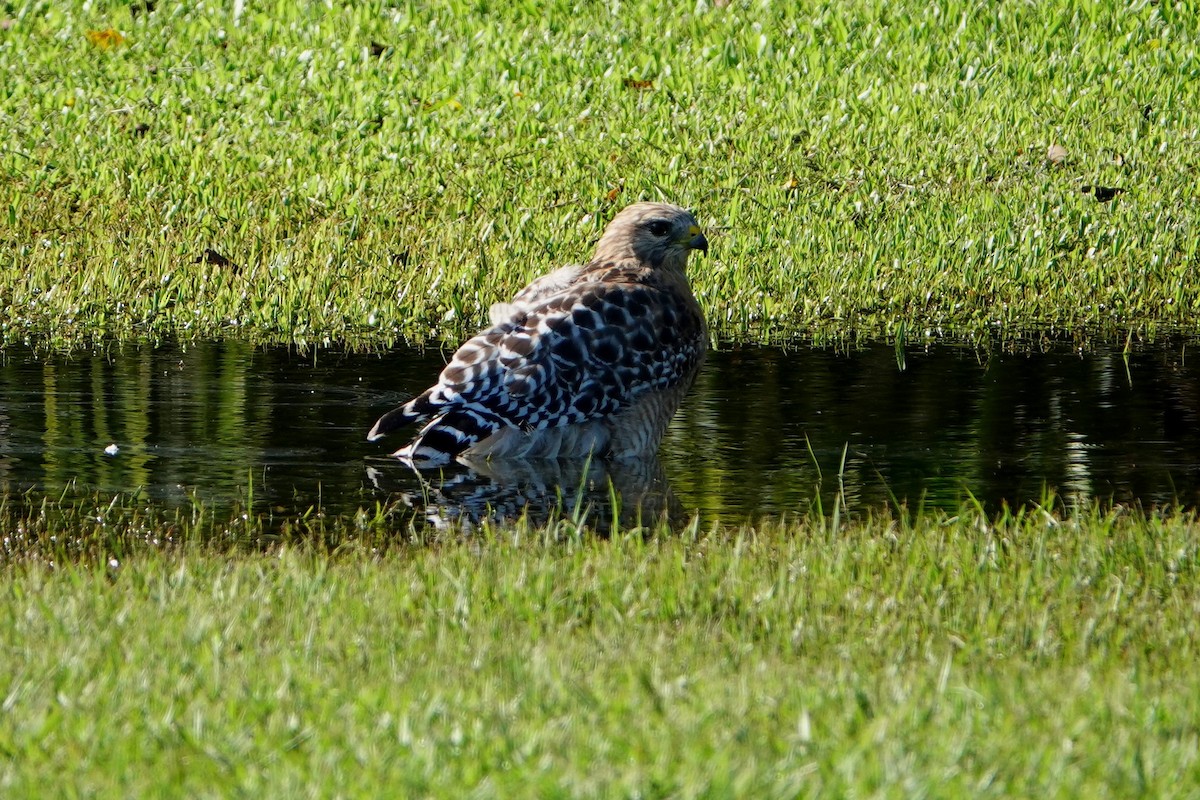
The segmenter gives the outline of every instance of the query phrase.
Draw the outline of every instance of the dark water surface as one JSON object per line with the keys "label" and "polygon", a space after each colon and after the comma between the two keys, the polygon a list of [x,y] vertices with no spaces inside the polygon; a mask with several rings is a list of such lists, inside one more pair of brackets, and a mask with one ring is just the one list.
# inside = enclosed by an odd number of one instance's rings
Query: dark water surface
{"label": "dark water surface", "polygon": [[36,498],[71,485],[104,493],[134,491],[167,505],[203,502],[210,507],[253,499],[255,507],[297,515],[316,505],[333,514],[405,498],[423,512],[448,518],[492,508],[506,514],[553,500],[560,484],[571,497],[581,483],[597,489],[611,477],[623,493],[729,522],[810,510],[819,499],[827,512],[840,490],[851,513],[899,501],[954,508],[970,493],[989,508],[1038,500],[1051,488],[1065,500],[1200,505],[1200,366],[1184,343],[1144,348],[1123,356],[1118,348],[1080,354],[1065,347],[1037,353],[1009,354],[949,346],[903,353],[903,369],[891,344],[850,350],[738,348],[713,353],[664,441],[659,463],[614,468],[567,466],[561,474],[532,467],[461,469],[423,479],[383,457],[390,448],[365,442],[364,435],[377,415],[429,385],[445,361],[438,350],[398,350],[384,355],[306,354],[228,342],[154,348],[123,347],[98,354],[40,357],[17,348],[0,353],[0,489]]}

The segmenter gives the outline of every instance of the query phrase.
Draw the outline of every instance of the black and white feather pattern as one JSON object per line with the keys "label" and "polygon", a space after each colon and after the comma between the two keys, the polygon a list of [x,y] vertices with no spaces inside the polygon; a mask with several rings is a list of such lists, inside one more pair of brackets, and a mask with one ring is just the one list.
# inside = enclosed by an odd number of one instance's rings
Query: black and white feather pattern
{"label": "black and white feather pattern", "polygon": [[[610,226],[596,251],[599,258],[585,265],[565,267],[530,284],[509,302],[492,307],[492,326],[460,346],[436,384],[417,398],[381,417],[368,436],[371,441],[407,424],[422,423],[414,439],[394,454],[421,466],[443,463],[460,454],[494,457],[550,458],[604,455],[627,457],[652,452],[703,359],[706,342],[705,323],[682,270],[689,250],[708,246],[688,211],[664,204],[640,204],[624,211]],[[639,237],[665,241],[662,260],[635,247]],[[666,235],[655,234],[666,222]]]}

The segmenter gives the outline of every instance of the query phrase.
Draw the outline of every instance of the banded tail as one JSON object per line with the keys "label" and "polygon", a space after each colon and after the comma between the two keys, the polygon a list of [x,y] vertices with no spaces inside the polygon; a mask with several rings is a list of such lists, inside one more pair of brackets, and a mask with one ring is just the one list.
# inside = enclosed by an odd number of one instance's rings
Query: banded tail
{"label": "banded tail", "polygon": [[381,416],[368,434],[368,441],[375,441],[393,431],[413,423],[429,420],[411,442],[393,453],[394,456],[422,466],[435,466],[446,463],[502,428],[504,424],[500,419],[480,410],[460,407],[448,408],[431,403],[427,393]]}
{"label": "banded tail", "polygon": [[382,415],[376,422],[366,437],[368,442],[373,442],[394,431],[413,423],[425,420],[438,410],[429,401],[429,391]]}

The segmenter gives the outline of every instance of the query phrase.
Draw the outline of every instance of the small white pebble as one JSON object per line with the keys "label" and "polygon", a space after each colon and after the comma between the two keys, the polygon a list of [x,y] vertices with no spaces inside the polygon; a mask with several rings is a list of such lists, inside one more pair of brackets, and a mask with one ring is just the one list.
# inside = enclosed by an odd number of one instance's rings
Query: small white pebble
{"label": "small white pebble", "polygon": [[107,455],[112,456],[118,455],[119,448],[114,442],[106,447],[104,451]]}

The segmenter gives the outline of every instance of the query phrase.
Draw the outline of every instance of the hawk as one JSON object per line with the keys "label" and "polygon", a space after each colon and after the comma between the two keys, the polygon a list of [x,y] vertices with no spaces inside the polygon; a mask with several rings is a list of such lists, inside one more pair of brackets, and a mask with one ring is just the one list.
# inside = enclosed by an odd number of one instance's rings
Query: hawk
{"label": "hawk", "polygon": [[591,454],[612,459],[631,459],[651,455],[699,369],[708,342],[704,319],[684,271],[691,250],[707,251],[708,243],[691,212],[667,203],[638,203],[621,210],[607,226],[589,263],[565,266],[532,282],[506,303],[498,303],[490,309],[491,326],[459,347],[433,387],[381,417],[366,437],[372,442],[405,425],[423,423],[411,442],[392,454],[415,466],[438,466],[455,458],[530,459],[581,458]]}

